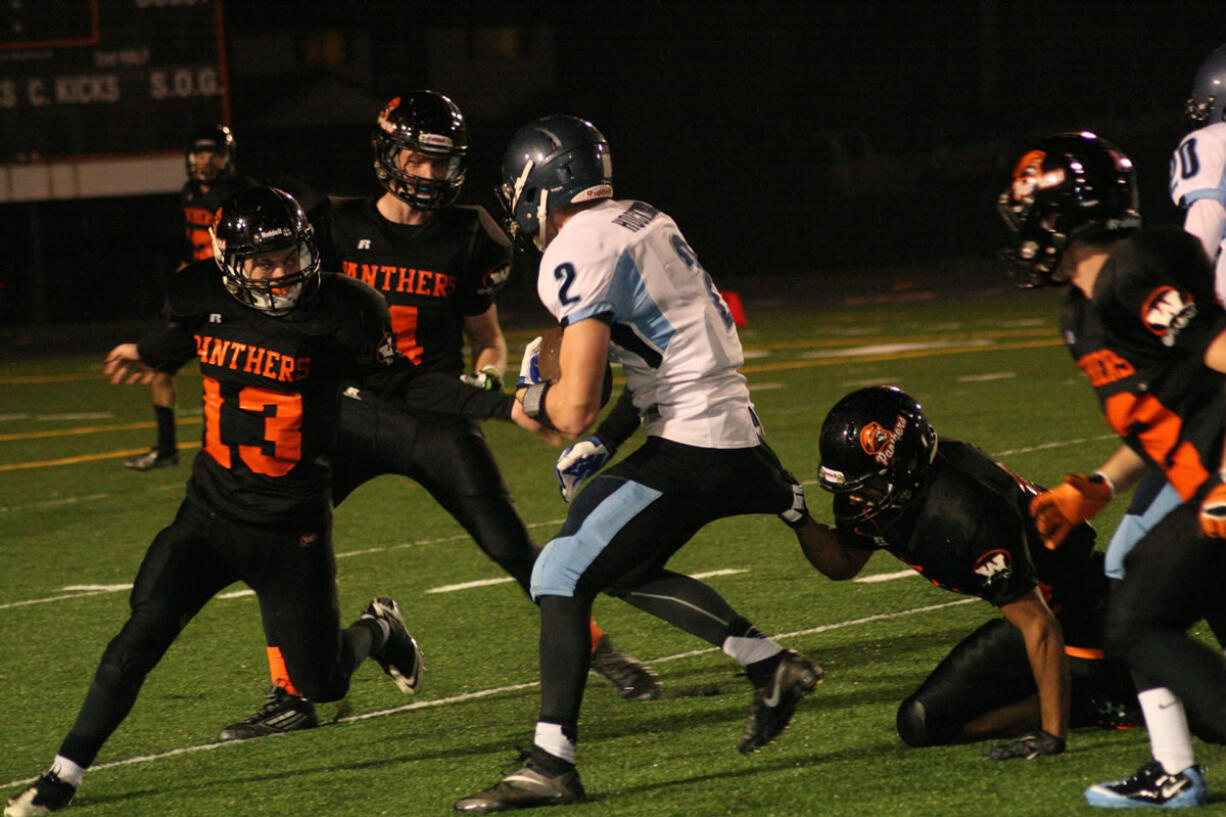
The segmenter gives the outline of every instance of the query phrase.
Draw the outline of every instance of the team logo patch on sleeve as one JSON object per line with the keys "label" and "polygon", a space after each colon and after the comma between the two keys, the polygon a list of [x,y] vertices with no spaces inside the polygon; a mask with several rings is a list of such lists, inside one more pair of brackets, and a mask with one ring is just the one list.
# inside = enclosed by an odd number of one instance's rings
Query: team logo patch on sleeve
{"label": "team logo patch on sleeve", "polygon": [[383,337],[376,351],[376,358],[377,362],[383,365],[390,365],[396,357],[396,347],[394,335],[390,332],[386,332]]}
{"label": "team logo patch on sleeve", "polygon": [[974,563],[973,572],[980,577],[984,586],[989,585],[996,581],[1007,579],[1011,573],[1011,556],[1007,551],[1000,549],[994,549],[984,554]]}
{"label": "team logo patch on sleeve", "polygon": [[1197,313],[1196,305],[1189,293],[1181,292],[1170,286],[1161,286],[1151,292],[1142,306],[1141,313],[1142,320],[1148,329],[1159,338],[1163,345],[1172,346],[1179,332],[1187,326]]}
{"label": "team logo patch on sleeve", "polygon": [[482,295],[489,295],[494,293],[501,289],[507,282],[511,273],[511,267],[510,263],[503,263],[493,268],[484,275],[478,293]]}

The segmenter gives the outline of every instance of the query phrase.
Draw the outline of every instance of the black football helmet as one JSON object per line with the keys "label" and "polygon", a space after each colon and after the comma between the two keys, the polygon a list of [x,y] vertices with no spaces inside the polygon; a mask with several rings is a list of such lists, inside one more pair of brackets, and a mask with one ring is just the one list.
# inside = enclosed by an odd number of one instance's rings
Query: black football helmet
{"label": "black football helmet", "polygon": [[[448,97],[432,91],[416,91],[391,99],[379,114],[372,138],[375,174],[386,190],[413,208],[420,210],[439,210],[455,201],[465,180],[468,145],[468,131],[461,111]],[[398,158],[401,150],[415,151],[446,161],[446,172],[443,178],[426,178],[409,174],[401,170]]]}
{"label": "black football helmet", "polygon": [[508,231],[512,238],[531,237],[537,248],[543,251],[545,243],[542,227],[549,212],[559,206],[609,198],[613,195],[611,154],[608,142],[598,129],[588,121],[572,116],[554,115],[541,118],[522,127],[513,135],[504,156],[501,173],[503,181],[497,192],[508,216]]}
{"label": "black football helmet", "polygon": [[1186,112],[1192,128],[1200,128],[1226,120],[1226,44],[1215,49],[1201,64],[1194,79],[1192,93],[1186,104]]}
{"label": "black football helmet", "polygon": [[1015,235],[1015,243],[1001,253],[1017,285],[1029,287],[1052,283],[1068,283],[1056,277],[1061,255],[1070,242],[1103,237],[1134,230],[1141,226],[1137,185],[1132,161],[1113,144],[1088,132],[1058,134],[1042,139],[1018,158],[1009,184],[998,199],[998,211]]}
{"label": "black football helmet", "polygon": [[[224,125],[213,125],[199,128],[191,134],[185,154],[187,177],[193,184],[212,184],[220,178],[235,175],[236,140],[230,128]],[[197,161],[196,154],[208,151],[224,157],[220,168],[201,166]]]}
{"label": "black football helmet", "polygon": [[[297,201],[285,191],[269,187],[251,187],[235,194],[218,209],[211,229],[215,261],[221,269],[226,290],[244,305],[273,316],[284,315],[317,293],[320,282],[320,259],[311,225]],[[273,279],[255,280],[247,276],[246,260],[255,255],[289,248],[298,248],[298,268],[296,272]]]}
{"label": "black football helmet", "polygon": [[858,390],[846,395],[830,410],[822,425],[819,442],[821,461],[818,475],[820,487],[835,494],[834,513],[836,520],[865,533],[880,533],[894,524],[924,481],[937,452],[937,434],[925,417],[921,406],[913,397],[895,387],[878,386]]}

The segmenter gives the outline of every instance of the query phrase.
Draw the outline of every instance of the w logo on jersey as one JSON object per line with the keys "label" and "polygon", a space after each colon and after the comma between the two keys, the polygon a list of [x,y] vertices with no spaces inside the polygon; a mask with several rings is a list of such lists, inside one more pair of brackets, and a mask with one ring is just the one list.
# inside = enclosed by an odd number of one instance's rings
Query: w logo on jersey
{"label": "w logo on jersey", "polygon": [[1198,313],[1190,293],[1182,293],[1170,286],[1161,286],[1153,291],[1147,298],[1142,307],[1142,319],[1148,329],[1157,336],[1165,346],[1173,346],[1177,335]]}
{"label": "w logo on jersey", "polygon": [[1008,578],[1011,573],[1011,558],[1007,550],[995,549],[981,556],[975,563],[972,571],[981,578],[984,585],[988,585],[996,581]]}

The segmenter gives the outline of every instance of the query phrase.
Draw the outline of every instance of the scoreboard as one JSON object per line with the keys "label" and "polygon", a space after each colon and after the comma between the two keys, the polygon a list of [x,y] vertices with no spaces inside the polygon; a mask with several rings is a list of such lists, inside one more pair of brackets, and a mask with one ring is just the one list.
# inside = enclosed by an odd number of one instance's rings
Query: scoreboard
{"label": "scoreboard", "polygon": [[[99,168],[118,160],[130,184],[133,168],[143,167],[163,177],[170,152],[178,156],[176,187],[183,181],[181,158],[186,138],[195,127],[229,120],[221,0],[8,0],[0,4],[0,171],[0,200],[56,198],[54,177],[69,168],[76,179],[97,177]],[[49,178],[44,197],[21,182],[43,175]],[[171,185],[171,179],[149,179],[146,192],[157,192]],[[72,196],[107,195],[106,184],[98,189],[74,189]]]}

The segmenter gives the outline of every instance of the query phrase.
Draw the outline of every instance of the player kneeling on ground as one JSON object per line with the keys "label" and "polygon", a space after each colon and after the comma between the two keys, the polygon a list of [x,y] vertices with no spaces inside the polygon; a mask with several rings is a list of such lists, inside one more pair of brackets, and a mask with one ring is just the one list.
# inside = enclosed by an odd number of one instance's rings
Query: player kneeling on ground
{"label": "player kneeling on ground", "polygon": [[901,740],[914,747],[1001,737],[1017,738],[988,752],[990,759],[1028,758],[1063,752],[1070,724],[1127,727],[1136,724],[1135,691],[1122,664],[1102,659],[1101,637],[1107,587],[1092,527],[1078,524],[1061,551],[1046,550],[1027,509],[1038,489],[968,443],[938,437],[916,399],[896,388],[881,386],[852,391],[832,408],[821,427],[819,483],[834,495],[835,529],[818,525],[818,536],[801,541],[804,554],[817,569],[834,580],[853,578],[877,548],[887,550],[941,588],[979,597],[1000,608],[1005,618],[989,621],[960,642],[898,710],[897,727]]}

